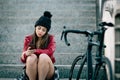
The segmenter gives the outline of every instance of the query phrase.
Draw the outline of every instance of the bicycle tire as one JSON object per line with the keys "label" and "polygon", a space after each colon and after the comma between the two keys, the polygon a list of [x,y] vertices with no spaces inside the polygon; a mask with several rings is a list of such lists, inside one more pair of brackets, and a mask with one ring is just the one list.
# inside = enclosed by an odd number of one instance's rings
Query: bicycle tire
{"label": "bicycle tire", "polygon": [[73,62],[71,66],[71,68],[69,74],[69,80],[72,80],[74,68],[77,63],[81,58],[82,60],[82,57],[84,56],[80,55],[76,57]]}
{"label": "bicycle tire", "polygon": [[[87,58],[85,54],[85,56],[83,58],[81,63],[80,66],[77,76],[76,80],[82,79],[86,79],[87,77],[87,72],[85,71],[86,69],[85,64]],[[85,68],[85,69],[84,69],[84,68]]]}
{"label": "bicycle tire", "polygon": [[103,61],[99,64],[98,63],[95,69],[94,80],[113,80],[113,75],[111,63],[107,57],[105,57],[101,60]]}

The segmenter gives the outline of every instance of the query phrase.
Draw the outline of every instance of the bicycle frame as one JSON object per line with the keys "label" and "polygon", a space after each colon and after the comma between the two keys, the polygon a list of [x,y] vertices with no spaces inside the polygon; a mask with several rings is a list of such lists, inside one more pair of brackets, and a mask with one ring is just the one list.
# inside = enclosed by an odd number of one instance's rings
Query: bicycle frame
{"label": "bicycle frame", "polygon": [[91,44],[92,40],[92,37],[90,36],[88,36],[88,45],[86,54],[87,56],[86,55],[87,60],[86,58],[87,62],[87,66],[88,64],[87,71],[87,77],[88,75],[87,80],[92,79],[93,70],[92,61],[92,52],[91,54],[93,44]]}

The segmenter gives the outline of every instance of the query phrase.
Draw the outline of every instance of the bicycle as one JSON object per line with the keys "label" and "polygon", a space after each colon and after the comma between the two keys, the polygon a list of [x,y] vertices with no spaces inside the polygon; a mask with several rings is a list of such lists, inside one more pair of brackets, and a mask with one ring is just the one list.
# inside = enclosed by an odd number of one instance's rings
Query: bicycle
{"label": "bicycle", "polygon": [[[84,67],[86,62],[87,67],[86,76],[84,76],[84,79],[87,80],[112,80],[114,79],[113,76],[112,68],[111,63],[109,59],[103,55],[104,48],[107,47],[104,44],[104,37],[105,31],[108,29],[104,26],[115,26],[111,23],[102,22],[99,24],[100,28],[100,29],[97,30],[92,32],[87,30],[86,31],[76,30],[63,30],[61,37],[61,41],[64,35],[64,39],[67,46],[70,46],[70,44],[67,39],[67,34],[70,33],[82,34],[86,35],[88,41],[87,50],[85,54],[81,56],[82,55],[77,56],[74,60],[71,67],[69,74],[69,80],[72,80],[72,77],[74,68],[78,61],[81,61],[81,63],[78,71],[76,80],[77,80],[81,79],[82,71],[85,69],[82,69],[86,67]],[[98,48],[96,49],[98,49],[95,56],[95,67],[93,67],[93,63],[92,58],[93,60],[92,51],[91,53],[92,49],[93,46],[97,46]],[[97,41],[93,41],[93,39],[95,35],[99,37],[98,38]]]}

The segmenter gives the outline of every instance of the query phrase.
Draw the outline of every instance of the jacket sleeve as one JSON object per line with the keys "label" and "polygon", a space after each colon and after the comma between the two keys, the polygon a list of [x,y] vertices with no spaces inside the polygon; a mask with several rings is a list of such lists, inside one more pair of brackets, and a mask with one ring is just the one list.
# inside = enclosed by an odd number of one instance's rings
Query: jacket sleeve
{"label": "jacket sleeve", "polygon": [[45,49],[35,49],[35,54],[40,54],[44,53],[51,57],[52,55],[53,57],[53,54],[56,48],[56,43],[54,39],[54,36],[50,36],[50,41],[47,48]]}
{"label": "jacket sleeve", "polygon": [[23,50],[22,53],[21,60],[24,64],[26,61],[27,56],[26,56],[25,52],[28,48],[28,46],[30,42],[31,41],[29,37],[25,37]]}

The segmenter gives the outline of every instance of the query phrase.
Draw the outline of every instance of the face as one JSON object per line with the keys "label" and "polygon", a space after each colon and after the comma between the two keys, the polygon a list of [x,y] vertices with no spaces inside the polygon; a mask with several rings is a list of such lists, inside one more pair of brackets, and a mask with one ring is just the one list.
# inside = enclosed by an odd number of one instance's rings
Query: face
{"label": "face", "polygon": [[36,35],[40,38],[43,37],[46,33],[47,32],[47,28],[46,28],[42,26],[36,26],[36,30],[35,28]]}

